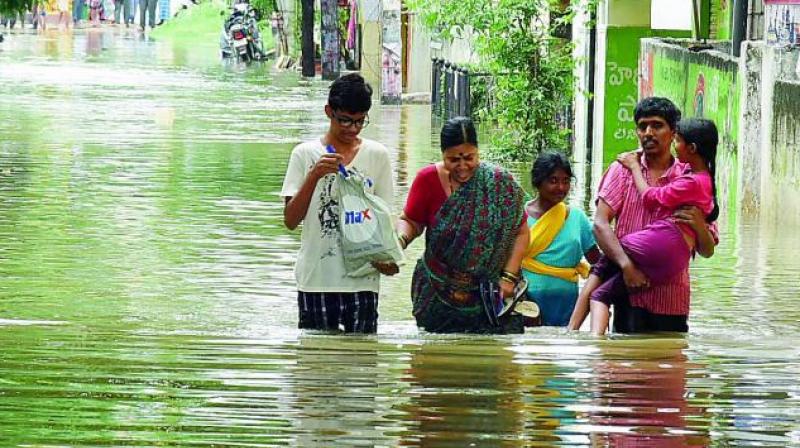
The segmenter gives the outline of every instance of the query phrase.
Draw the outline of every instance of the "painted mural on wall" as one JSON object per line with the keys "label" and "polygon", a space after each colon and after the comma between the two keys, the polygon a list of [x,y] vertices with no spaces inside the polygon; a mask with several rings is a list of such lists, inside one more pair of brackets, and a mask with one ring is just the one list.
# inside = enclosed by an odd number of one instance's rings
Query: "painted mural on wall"
{"label": "painted mural on wall", "polygon": [[779,1],[765,1],[766,7],[765,13],[766,17],[766,39],[769,45],[784,46],[800,46],[800,0],[783,0]]}
{"label": "painted mural on wall", "polygon": [[653,69],[640,64],[640,39],[656,36],[671,37],[689,37],[690,31],[662,30],[654,30],[642,27],[609,27],[606,31],[606,41],[605,94],[603,116],[603,158],[605,166],[615,160],[618,153],[638,147],[638,140],[636,136],[634,118],[634,109],[639,99],[651,95],[652,89],[642,90],[644,77],[640,75],[640,70]]}
{"label": "painted mural on wall", "polygon": [[640,62],[642,69],[639,92],[641,96],[663,96],[671,99],[682,111],[684,117],[699,117],[711,119],[716,123],[720,134],[720,140],[717,159],[717,181],[720,188],[720,203],[722,208],[727,209],[726,205],[735,202],[735,190],[736,180],[738,158],[737,154],[740,101],[740,84],[737,62],[727,56],[704,53],[693,53],[675,46],[659,46],[646,43],[643,47]]}

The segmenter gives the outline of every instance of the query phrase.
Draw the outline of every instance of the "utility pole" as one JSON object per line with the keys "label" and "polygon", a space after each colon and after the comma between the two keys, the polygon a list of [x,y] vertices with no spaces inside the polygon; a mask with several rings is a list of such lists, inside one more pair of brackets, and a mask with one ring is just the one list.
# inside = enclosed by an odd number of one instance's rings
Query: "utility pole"
{"label": "utility pole", "polygon": [[340,45],[338,21],[338,4],[337,0],[320,0],[321,10],[321,42],[322,48],[321,52],[322,74],[322,78],[326,80],[333,80],[339,77],[339,67]]}
{"label": "utility pole", "polygon": [[732,55],[735,57],[739,57],[741,52],[741,47],[742,41],[747,40],[746,31],[747,33],[748,11],[748,2],[744,0],[734,0],[733,5],[733,14],[732,45]]}
{"label": "utility pole", "polygon": [[315,77],[314,43],[313,39],[314,19],[314,0],[301,0],[302,16],[301,30],[302,38],[302,53],[301,57],[302,61],[302,75],[305,77]]}

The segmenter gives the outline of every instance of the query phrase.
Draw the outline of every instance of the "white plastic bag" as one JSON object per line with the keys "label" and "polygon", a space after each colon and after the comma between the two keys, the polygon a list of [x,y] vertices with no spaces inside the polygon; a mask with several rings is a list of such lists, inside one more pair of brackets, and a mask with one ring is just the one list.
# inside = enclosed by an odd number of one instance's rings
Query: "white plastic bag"
{"label": "white plastic bag", "polygon": [[359,277],[377,272],[371,263],[374,261],[399,263],[404,256],[396,236],[390,208],[386,202],[379,197],[366,191],[364,187],[365,178],[357,173],[349,173],[346,177],[341,173],[337,177],[340,214],[341,244],[346,273],[350,277]]}

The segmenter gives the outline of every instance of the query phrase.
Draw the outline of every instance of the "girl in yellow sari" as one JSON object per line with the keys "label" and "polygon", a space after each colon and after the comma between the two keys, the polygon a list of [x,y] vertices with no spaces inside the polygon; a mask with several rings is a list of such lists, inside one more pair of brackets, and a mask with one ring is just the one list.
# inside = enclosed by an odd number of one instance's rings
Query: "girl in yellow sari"
{"label": "girl in yellow sari", "polygon": [[578,278],[588,276],[589,264],[596,262],[599,257],[599,251],[596,245],[589,220],[581,209],[568,206],[564,201],[569,193],[573,176],[570,163],[564,154],[556,152],[547,152],[540,155],[534,163],[531,173],[532,186],[538,193],[536,198],[526,204],[530,234],[530,242],[522,263],[522,273],[528,282],[528,298],[536,302],[540,309],[542,324],[550,326],[567,326],[578,295]]}

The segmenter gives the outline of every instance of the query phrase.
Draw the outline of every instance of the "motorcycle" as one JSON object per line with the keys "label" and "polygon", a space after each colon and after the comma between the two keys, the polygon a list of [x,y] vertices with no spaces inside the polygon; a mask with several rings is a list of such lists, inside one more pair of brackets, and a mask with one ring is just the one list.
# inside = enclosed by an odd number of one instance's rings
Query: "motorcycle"
{"label": "motorcycle", "polygon": [[249,62],[255,60],[262,60],[266,58],[258,24],[260,17],[259,11],[246,2],[237,1],[233,6],[231,14],[224,23],[220,39],[221,54],[223,58],[235,58],[241,62]]}

